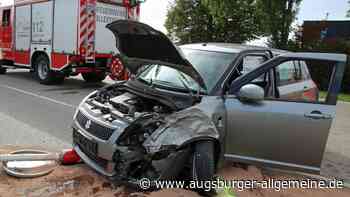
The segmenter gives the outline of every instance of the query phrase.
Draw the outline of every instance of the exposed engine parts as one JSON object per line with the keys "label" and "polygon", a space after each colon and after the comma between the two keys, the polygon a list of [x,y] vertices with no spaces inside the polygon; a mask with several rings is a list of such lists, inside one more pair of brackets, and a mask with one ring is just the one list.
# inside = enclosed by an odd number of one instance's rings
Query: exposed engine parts
{"label": "exposed engine parts", "polygon": [[155,166],[152,166],[155,160],[164,159],[167,155],[162,156],[156,155],[148,155],[146,150],[142,145],[160,126],[165,124],[165,117],[174,111],[169,107],[154,99],[143,97],[135,94],[120,87],[108,88],[108,87],[94,94],[86,101],[91,111],[94,111],[111,124],[117,122],[126,125],[124,129],[116,132],[120,132],[119,136],[116,140],[117,150],[114,154],[113,159],[115,163],[115,171],[119,173],[119,177],[136,177],[142,173],[147,172],[147,176],[157,177],[157,170]]}
{"label": "exposed engine parts", "polygon": [[143,120],[151,118],[159,119],[163,115],[172,113],[173,111],[171,108],[161,103],[155,99],[151,99],[137,95],[127,91],[122,88],[118,88],[114,87],[108,88],[108,87],[96,93],[96,95],[88,99],[87,103],[91,105],[94,109],[98,109],[102,113],[106,115],[110,115],[107,121],[112,122],[117,119],[122,119],[125,121],[130,123],[138,120],[139,119]]}

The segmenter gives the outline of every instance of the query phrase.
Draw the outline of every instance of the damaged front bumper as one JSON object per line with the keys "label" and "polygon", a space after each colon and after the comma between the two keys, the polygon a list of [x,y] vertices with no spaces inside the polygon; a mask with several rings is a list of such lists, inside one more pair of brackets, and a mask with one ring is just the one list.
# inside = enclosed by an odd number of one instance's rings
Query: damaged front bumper
{"label": "damaged front bumper", "polygon": [[113,154],[116,150],[115,145],[102,140],[98,138],[83,130],[80,125],[75,122],[73,126],[73,145],[74,149],[85,163],[101,174],[106,175],[104,176],[112,177],[116,175],[115,168],[115,164],[113,161]]}
{"label": "damaged front bumper", "polygon": [[[158,179],[173,179],[182,169],[190,154],[190,148],[179,150],[172,150],[162,156],[156,160],[149,160],[144,162],[141,160],[134,163],[141,162],[145,163],[149,162],[152,166],[152,172],[145,172],[138,177],[133,176],[128,172],[133,170],[138,167],[131,164],[135,156],[135,152],[128,151],[125,147],[118,146],[115,142],[119,135],[117,130],[108,140],[103,140],[91,134],[76,121],[74,121],[73,128],[73,145],[74,149],[84,162],[90,167],[99,173],[116,181],[126,182],[133,185],[137,185],[139,180],[143,178]],[[146,154],[141,156],[142,158],[152,157]],[[162,153],[158,153],[158,155]],[[126,160],[130,159],[130,161]]]}

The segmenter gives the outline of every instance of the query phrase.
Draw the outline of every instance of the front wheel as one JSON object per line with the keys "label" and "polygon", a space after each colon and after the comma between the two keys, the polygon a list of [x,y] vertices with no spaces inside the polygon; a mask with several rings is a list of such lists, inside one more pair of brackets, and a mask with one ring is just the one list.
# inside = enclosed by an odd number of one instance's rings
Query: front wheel
{"label": "front wheel", "polygon": [[88,73],[82,73],[82,75],[83,79],[87,82],[99,82],[103,81],[106,77],[106,73],[104,72],[92,72]]}
{"label": "front wheel", "polygon": [[214,175],[215,171],[215,161],[214,152],[215,145],[214,147],[214,142],[210,141],[203,141],[201,142],[197,142],[194,147],[194,150],[192,160],[192,167],[191,171],[192,179],[196,181],[208,181],[212,179]]}

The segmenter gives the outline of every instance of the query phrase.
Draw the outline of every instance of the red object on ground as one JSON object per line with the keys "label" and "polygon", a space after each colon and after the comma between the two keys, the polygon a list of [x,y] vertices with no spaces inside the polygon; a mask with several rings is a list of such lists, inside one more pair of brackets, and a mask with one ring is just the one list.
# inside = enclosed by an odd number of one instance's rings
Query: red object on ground
{"label": "red object on ground", "polygon": [[72,165],[77,164],[81,162],[81,159],[74,149],[70,150],[69,150],[64,153],[61,161],[61,164],[66,165]]}
{"label": "red object on ground", "polygon": [[117,58],[113,58],[111,63],[110,65],[110,69],[111,75],[110,73],[110,78],[114,80],[127,80],[127,77],[125,73],[125,69],[121,61]]}

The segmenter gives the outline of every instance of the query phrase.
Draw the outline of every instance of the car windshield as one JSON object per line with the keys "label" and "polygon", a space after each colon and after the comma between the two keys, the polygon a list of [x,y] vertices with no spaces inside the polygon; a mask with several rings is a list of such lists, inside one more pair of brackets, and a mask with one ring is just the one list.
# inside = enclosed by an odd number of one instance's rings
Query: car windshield
{"label": "car windshield", "polygon": [[[234,59],[236,55],[232,53],[227,53],[206,51],[198,50],[186,49],[182,49],[182,51],[186,57],[199,73],[203,79],[205,84],[207,88],[207,91],[201,88],[199,92],[210,92],[227,69],[230,64]],[[170,67],[165,65],[144,65],[138,75],[138,79],[153,85],[157,85],[161,87],[174,89],[179,90],[187,90],[198,91],[199,85],[194,79],[179,70]]]}
{"label": "car windshield", "polygon": [[228,68],[235,58],[237,54],[231,53],[215,52],[211,51],[197,50],[192,49],[182,48],[182,51],[186,57],[199,73],[203,79],[209,92],[215,87],[215,86],[224,73]]}
{"label": "car windshield", "polygon": [[139,74],[137,78],[137,79],[145,82],[151,85],[155,85],[158,87],[172,89],[189,92],[189,91],[196,92],[199,90],[205,93],[206,91],[202,89],[196,81],[186,74],[176,69],[163,65],[145,65],[142,70]]}

